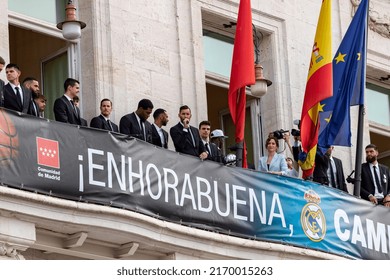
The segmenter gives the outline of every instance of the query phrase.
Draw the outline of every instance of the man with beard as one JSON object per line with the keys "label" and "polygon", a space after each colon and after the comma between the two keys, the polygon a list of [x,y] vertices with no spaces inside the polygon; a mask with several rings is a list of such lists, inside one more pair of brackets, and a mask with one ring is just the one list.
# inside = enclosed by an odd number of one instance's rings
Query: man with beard
{"label": "man with beard", "polygon": [[381,204],[387,207],[390,207],[390,193],[389,182],[388,182],[390,174],[389,168],[386,166],[378,163],[377,159],[378,155],[378,150],[377,146],[373,144],[368,144],[365,149],[367,162],[362,164],[361,185],[361,197],[375,204]]}
{"label": "man with beard", "polygon": [[192,116],[190,108],[186,104],[180,107],[178,116],[180,120],[178,124],[174,126],[170,129],[170,134],[174,144],[176,152],[191,155],[199,158],[203,160],[207,158],[208,154],[206,153],[206,149],[200,137],[199,132],[197,128],[190,125],[190,120]]}
{"label": "man with beard", "polygon": [[30,77],[28,77],[23,80],[23,86],[29,90],[31,91],[31,93],[33,101],[31,104],[32,105],[30,109],[31,115],[33,115],[37,117],[41,117],[38,105],[35,101],[36,101],[40,93],[40,89],[38,80],[36,78]]}
{"label": "man with beard", "polygon": [[162,126],[166,126],[169,120],[166,110],[160,108],[155,110],[153,114],[154,122],[152,125],[152,143],[157,146],[162,147],[166,149],[168,148],[168,132],[163,129]]}

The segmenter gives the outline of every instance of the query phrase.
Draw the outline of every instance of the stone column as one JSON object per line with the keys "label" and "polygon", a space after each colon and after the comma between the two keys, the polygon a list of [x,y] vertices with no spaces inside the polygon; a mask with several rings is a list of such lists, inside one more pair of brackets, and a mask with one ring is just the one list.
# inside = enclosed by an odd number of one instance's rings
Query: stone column
{"label": "stone column", "polygon": [[36,237],[35,224],[29,222],[17,220],[16,218],[0,217],[0,259],[13,259],[17,260],[24,259],[23,255],[20,253],[28,249],[36,241]]}

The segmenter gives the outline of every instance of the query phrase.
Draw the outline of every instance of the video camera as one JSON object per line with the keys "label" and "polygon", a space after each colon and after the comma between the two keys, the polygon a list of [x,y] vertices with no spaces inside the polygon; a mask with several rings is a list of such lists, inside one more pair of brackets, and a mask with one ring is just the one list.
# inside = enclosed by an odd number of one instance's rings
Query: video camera
{"label": "video camera", "polygon": [[290,131],[286,130],[281,129],[273,132],[272,131],[272,135],[278,139],[281,140],[279,139],[283,139],[284,134],[289,132]]}
{"label": "video camera", "polygon": [[300,127],[301,121],[297,119],[298,120],[294,120],[293,124],[298,126],[298,129],[291,129],[291,135],[295,137],[301,136],[300,135]]}
{"label": "video camera", "polygon": [[347,182],[353,184],[355,184],[355,178],[350,177],[354,174],[355,170],[354,169],[351,173],[351,174],[348,175],[346,179]]}

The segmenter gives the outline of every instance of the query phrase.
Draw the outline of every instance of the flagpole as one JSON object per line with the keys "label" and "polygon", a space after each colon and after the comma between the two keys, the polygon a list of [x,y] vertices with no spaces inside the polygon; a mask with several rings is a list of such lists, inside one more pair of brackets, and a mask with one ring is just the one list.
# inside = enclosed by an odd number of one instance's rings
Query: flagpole
{"label": "flagpole", "polygon": [[236,166],[239,167],[243,167],[243,142],[245,141],[241,141],[241,142],[236,143],[237,147],[236,154]]}
{"label": "flagpole", "polygon": [[359,105],[359,111],[357,133],[356,157],[355,160],[355,168],[354,189],[354,195],[358,197],[360,197],[361,182],[361,170],[363,143],[363,138],[364,116],[364,105]]}
{"label": "flagpole", "polygon": [[[355,167],[354,190],[354,194],[356,197],[360,197],[361,183],[361,166],[362,162],[363,144],[364,115],[365,113],[364,104],[360,104],[359,107],[358,119],[357,134],[356,154],[355,161]],[[367,56],[368,36],[369,8],[370,0],[367,0],[367,11],[366,24],[365,45],[364,49],[365,53],[364,72],[363,78],[364,80],[363,86],[364,84],[363,92],[365,97],[366,79],[366,74]]]}

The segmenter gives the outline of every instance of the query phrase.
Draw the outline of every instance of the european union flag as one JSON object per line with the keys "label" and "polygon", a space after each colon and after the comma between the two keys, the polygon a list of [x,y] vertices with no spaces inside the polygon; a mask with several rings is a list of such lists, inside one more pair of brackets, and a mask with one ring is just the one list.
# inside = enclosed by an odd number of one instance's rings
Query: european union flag
{"label": "european union flag", "polygon": [[365,74],[366,76],[366,44],[367,24],[368,0],[362,0],[342,41],[335,55],[333,62],[333,96],[322,101],[323,110],[320,114],[320,129],[318,141],[318,145],[321,150],[332,145],[347,146],[351,146],[350,113],[350,106],[364,104]]}

